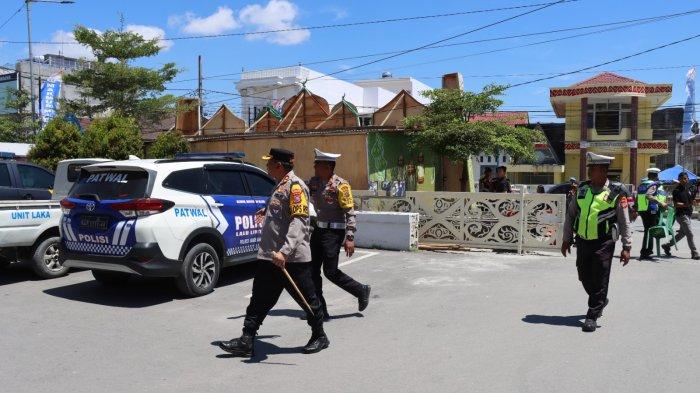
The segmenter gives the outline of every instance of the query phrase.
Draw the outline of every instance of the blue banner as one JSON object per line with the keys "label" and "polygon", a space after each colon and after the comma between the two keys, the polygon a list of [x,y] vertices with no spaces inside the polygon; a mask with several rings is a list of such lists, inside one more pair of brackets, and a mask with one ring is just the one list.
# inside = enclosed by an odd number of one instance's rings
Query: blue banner
{"label": "blue banner", "polygon": [[60,74],[47,79],[42,85],[40,93],[40,113],[42,124],[42,128],[52,119],[55,117],[58,106],[58,100],[59,100],[62,83]]}
{"label": "blue banner", "polygon": [[693,127],[696,123],[695,110],[695,83],[696,71],[694,66],[686,73],[686,85],[687,99],[684,110],[683,126],[681,142],[685,142],[693,136]]}

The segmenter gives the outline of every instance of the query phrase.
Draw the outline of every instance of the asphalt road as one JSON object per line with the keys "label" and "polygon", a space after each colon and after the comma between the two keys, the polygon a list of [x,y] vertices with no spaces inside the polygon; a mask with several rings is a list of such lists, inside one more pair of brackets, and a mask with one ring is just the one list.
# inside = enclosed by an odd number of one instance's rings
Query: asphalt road
{"label": "asphalt road", "polygon": [[[596,333],[582,333],[580,323],[586,310],[586,296],[576,277],[574,259],[545,253],[523,256],[491,252],[441,253],[427,252],[405,253],[361,250],[343,270],[374,288],[369,308],[359,315],[355,298],[330,285],[326,289],[333,320],[325,326],[331,341],[330,348],[313,356],[299,353],[310,334],[299,307],[285,294],[261,329],[254,359],[231,358],[211,343],[239,335],[251,285],[252,266],[227,269],[222,276],[223,282],[211,296],[183,300],[169,280],[138,280],[119,289],[101,288],[85,270],[54,280],[37,280],[20,266],[0,273],[0,391],[6,392],[265,391],[306,392],[543,392],[697,392],[700,385],[700,309],[700,262],[690,260],[686,242],[682,242],[678,257],[649,262],[632,261],[626,268],[616,263],[611,278],[610,303]],[[633,255],[638,255],[639,235],[636,231]],[[696,239],[700,237],[700,222],[695,222]]]}

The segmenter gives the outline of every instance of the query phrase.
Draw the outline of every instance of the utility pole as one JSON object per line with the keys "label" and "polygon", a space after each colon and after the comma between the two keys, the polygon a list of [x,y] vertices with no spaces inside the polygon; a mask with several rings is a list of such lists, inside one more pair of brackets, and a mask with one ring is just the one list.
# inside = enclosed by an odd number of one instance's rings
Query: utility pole
{"label": "utility pole", "polygon": [[198,134],[201,135],[202,133],[202,122],[201,122],[203,111],[202,87],[202,56],[198,54],[198,100],[199,98],[198,107]]}
{"label": "utility pole", "polygon": [[[30,82],[30,92],[31,106],[32,122],[34,122],[36,118],[36,111],[34,89],[33,57],[31,33],[31,15],[30,0],[25,0],[27,19],[28,44],[29,58]],[[36,130],[33,131],[36,133]]]}

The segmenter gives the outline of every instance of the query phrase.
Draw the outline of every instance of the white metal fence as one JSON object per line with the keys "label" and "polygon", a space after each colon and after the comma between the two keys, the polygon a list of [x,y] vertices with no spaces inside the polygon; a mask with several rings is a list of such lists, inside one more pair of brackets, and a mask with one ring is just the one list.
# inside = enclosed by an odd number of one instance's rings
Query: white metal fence
{"label": "white metal fence", "polygon": [[515,250],[556,249],[560,248],[565,210],[565,196],[550,194],[511,194],[489,193],[439,192],[408,192],[405,197],[375,196],[372,191],[354,191],[356,209],[366,211],[414,212],[420,213],[419,241],[425,243],[435,243],[458,244],[478,248],[511,249]]}

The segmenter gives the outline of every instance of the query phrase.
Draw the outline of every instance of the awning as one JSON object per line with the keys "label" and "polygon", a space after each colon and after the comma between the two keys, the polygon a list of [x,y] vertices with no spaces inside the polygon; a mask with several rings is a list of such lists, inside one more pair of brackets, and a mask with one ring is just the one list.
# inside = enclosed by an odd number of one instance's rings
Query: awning
{"label": "awning", "polygon": [[675,165],[674,167],[664,170],[659,173],[659,180],[665,183],[672,183],[678,179],[678,175],[682,172],[686,172],[688,175],[690,181],[698,181],[698,176],[693,173],[689,170],[680,165]]}

